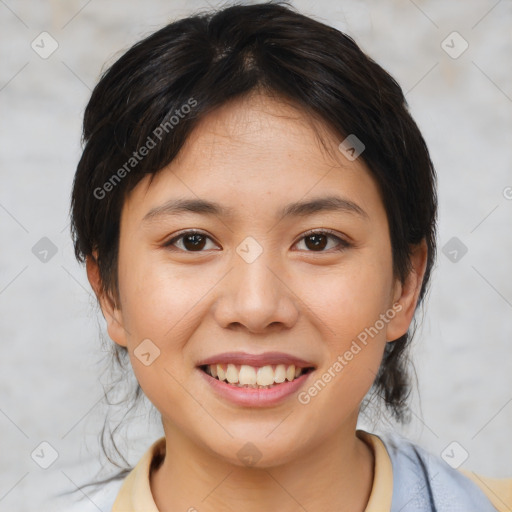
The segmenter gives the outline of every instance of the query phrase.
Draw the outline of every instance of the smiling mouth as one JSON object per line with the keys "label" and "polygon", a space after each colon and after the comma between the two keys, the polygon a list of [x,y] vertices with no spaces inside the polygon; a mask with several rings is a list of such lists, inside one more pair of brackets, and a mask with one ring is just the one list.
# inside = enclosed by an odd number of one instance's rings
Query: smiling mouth
{"label": "smiling mouth", "polygon": [[314,370],[314,367],[297,367],[293,364],[289,365],[282,364],[272,365],[268,365],[257,367],[248,365],[226,364],[199,365],[199,369],[216,379],[236,387],[259,389],[266,389],[275,387],[286,382],[290,382]]}

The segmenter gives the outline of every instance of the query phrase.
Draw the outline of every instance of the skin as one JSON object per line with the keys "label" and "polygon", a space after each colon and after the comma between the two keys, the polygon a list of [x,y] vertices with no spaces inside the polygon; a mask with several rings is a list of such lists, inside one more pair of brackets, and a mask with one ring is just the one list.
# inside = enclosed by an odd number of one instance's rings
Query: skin
{"label": "skin", "polygon": [[[128,197],[122,209],[119,260],[119,303],[102,291],[96,262],[88,257],[87,275],[98,296],[111,339],[129,350],[133,370],[143,390],[162,415],[168,456],[149,481],[158,510],[245,511],[277,510],[295,512],[303,507],[309,511],[364,511],[373,484],[374,458],[371,449],[355,435],[359,408],[377,373],[386,343],[401,337],[410,325],[423,278],[427,251],[424,243],[412,249],[413,270],[403,284],[393,276],[388,221],[376,183],[361,158],[350,161],[336,149],[341,139],[319,123],[317,127],[333,152],[323,149],[308,116],[275,98],[254,94],[222,106],[204,118],[188,139],[178,158],[156,176],[151,185],[145,177]],[[309,360],[316,368],[311,383],[345,353],[358,335],[395,304],[403,309],[307,405],[300,404],[294,394],[278,405],[255,409],[235,405],[215,395],[196,367],[200,360],[222,352],[243,351],[256,354],[277,350]],[[287,203],[335,194],[351,200],[365,210],[367,217],[348,212],[320,212],[303,217],[276,219],[276,212]],[[234,209],[232,219],[193,213],[142,220],[149,210],[177,197],[212,200]],[[352,244],[339,252],[337,239],[327,238],[320,250],[303,234],[309,229],[328,228]],[[253,237],[264,251],[253,263],[247,263],[235,250],[247,236]],[[150,338],[161,354],[147,367],[133,353],[142,340]],[[163,244],[188,229],[201,230],[208,238],[197,251],[183,238],[170,247]],[[245,466],[236,453],[249,441],[262,453],[256,467]]]}

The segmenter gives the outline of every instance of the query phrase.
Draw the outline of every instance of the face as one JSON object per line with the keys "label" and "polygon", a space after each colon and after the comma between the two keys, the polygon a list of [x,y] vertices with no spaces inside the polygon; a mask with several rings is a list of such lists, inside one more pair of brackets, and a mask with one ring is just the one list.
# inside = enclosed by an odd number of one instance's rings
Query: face
{"label": "face", "polygon": [[[259,465],[270,466],[293,460],[341,432],[354,432],[360,404],[375,378],[386,343],[405,333],[412,317],[418,287],[399,283],[393,276],[388,221],[375,181],[360,158],[350,162],[337,148],[341,139],[321,127],[324,139],[334,150],[333,155],[325,151],[309,121],[298,111],[274,99],[254,95],[222,107],[205,118],[189,138],[178,158],[156,175],[150,185],[148,177],[138,183],[123,206],[118,259],[120,303],[112,310],[103,299],[102,306],[112,340],[128,348],[133,369],[142,389],[161,414],[166,434],[177,436],[223,460],[241,465],[240,449],[249,441],[258,448]],[[224,370],[229,381],[277,382],[267,389],[246,388],[218,380]],[[171,204],[179,199],[215,203],[219,211],[210,206],[177,209]],[[310,207],[296,205],[331,198]]]}

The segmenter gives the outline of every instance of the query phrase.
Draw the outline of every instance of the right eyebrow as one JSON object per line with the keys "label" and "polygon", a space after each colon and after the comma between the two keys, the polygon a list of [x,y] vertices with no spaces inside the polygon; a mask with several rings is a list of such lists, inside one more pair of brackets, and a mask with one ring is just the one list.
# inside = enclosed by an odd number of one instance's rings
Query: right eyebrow
{"label": "right eyebrow", "polygon": [[233,217],[233,209],[222,205],[218,203],[201,199],[193,199],[180,198],[176,199],[172,199],[161,205],[155,207],[145,214],[143,218],[143,222],[147,222],[163,216],[175,216],[184,213],[194,213],[212,216],[229,217]]}

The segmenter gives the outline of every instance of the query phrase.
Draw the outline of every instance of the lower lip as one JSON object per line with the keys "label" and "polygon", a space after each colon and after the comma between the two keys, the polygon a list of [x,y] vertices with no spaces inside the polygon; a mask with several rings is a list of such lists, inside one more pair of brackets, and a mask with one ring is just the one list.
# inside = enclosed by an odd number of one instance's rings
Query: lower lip
{"label": "lower lip", "polygon": [[313,371],[310,371],[291,381],[286,381],[271,388],[264,388],[260,389],[254,388],[247,388],[234,386],[214,378],[200,369],[198,370],[217,394],[237,405],[249,407],[265,407],[275,405],[283,401],[300,389]]}

